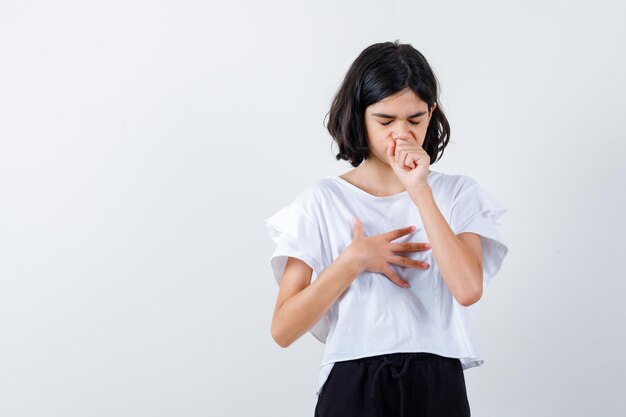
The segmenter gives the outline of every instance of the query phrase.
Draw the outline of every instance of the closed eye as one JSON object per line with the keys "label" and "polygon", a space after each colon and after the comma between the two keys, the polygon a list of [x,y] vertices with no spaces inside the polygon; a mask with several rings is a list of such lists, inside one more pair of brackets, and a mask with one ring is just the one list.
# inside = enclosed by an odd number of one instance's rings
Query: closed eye
{"label": "closed eye", "polygon": [[[386,126],[390,124],[392,122],[390,121],[386,123],[378,122],[382,125]],[[410,121],[411,124],[413,125],[417,125],[421,122],[414,122]]]}

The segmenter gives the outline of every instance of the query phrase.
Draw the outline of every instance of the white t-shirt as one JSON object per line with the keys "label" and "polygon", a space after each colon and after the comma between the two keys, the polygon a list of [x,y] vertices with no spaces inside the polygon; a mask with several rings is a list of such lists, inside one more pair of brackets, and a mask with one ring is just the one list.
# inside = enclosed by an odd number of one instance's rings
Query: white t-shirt
{"label": "white t-shirt", "polygon": [[[388,263],[398,275],[409,282],[411,288],[401,288],[382,274],[366,271],[360,274],[309,332],[326,346],[319,374],[318,395],[335,362],[397,352],[427,352],[460,359],[463,370],[484,364],[471,325],[481,301],[466,307],[458,303],[442,278],[430,248],[426,251],[404,252],[399,255],[429,263],[429,268],[423,269]],[[269,261],[276,281],[280,285],[288,257],[300,258],[312,268],[312,283],[353,240],[353,217],[359,217],[366,237],[413,225],[417,227],[416,231],[392,242],[429,242],[417,207],[406,191],[394,195],[381,197],[370,194],[338,176],[328,176],[313,183],[300,192],[293,202],[264,220],[271,238],[277,245]],[[484,291],[500,268],[508,249],[496,228],[499,218],[508,210],[468,175],[453,175],[431,170],[428,179],[437,206],[455,234],[471,232],[481,235]]]}

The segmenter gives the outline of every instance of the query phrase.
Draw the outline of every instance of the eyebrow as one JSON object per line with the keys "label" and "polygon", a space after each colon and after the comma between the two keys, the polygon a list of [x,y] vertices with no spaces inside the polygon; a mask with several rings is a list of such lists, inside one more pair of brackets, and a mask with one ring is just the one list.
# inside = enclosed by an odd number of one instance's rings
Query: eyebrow
{"label": "eyebrow", "polygon": [[[397,116],[381,113],[373,113],[372,115],[374,116],[391,119],[396,117]],[[410,116],[407,118],[412,118],[419,117],[427,113],[425,112],[427,111],[421,111]]]}

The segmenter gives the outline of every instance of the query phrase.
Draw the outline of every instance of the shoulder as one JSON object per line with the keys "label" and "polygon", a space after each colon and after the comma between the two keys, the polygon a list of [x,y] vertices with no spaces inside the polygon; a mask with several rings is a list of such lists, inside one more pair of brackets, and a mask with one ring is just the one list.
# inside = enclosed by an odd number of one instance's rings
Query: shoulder
{"label": "shoulder", "polygon": [[433,191],[439,195],[446,196],[453,201],[463,194],[479,186],[478,182],[475,179],[468,175],[462,174],[452,174],[431,170],[432,174],[431,175],[430,184]]}
{"label": "shoulder", "polygon": [[320,203],[326,199],[335,195],[343,189],[335,178],[331,176],[326,176],[307,184],[300,193],[296,196],[295,202],[302,204]]}
{"label": "shoulder", "polygon": [[309,183],[298,193],[292,203],[304,212],[312,219],[318,218],[320,214],[328,204],[332,204],[333,199],[341,190],[340,186],[334,178],[330,176],[326,176]]}

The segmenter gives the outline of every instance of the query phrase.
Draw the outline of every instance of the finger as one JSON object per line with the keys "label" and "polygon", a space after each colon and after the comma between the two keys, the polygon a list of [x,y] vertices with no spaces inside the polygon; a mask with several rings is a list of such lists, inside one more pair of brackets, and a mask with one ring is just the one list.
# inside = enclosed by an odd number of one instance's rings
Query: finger
{"label": "finger", "polygon": [[428,243],[408,242],[402,242],[394,243],[390,243],[392,252],[403,252],[424,251],[430,249],[430,245]]}
{"label": "finger", "polygon": [[394,141],[390,141],[387,146],[387,154],[388,162],[393,166],[395,162],[395,154],[394,156],[395,149],[395,143]]}
{"label": "finger", "polygon": [[411,154],[409,153],[408,152],[403,160],[403,165],[409,168],[413,168],[414,158],[415,157]]}
{"label": "finger", "polygon": [[398,238],[413,232],[416,230],[415,226],[410,226],[402,228],[383,233],[382,236],[389,241],[394,240]]}
{"label": "finger", "polygon": [[387,265],[383,270],[383,274],[389,278],[387,279],[389,279],[397,285],[401,287],[406,288],[410,287],[409,283],[401,278]]}
{"label": "finger", "polygon": [[355,239],[363,237],[363,226],[362,224],[358,218],[354,218],[353,220],[353,224],[355,233]]}
{"label": "finger", "polygon": [[396,264],[407,267],[411,267],[415,268],[426,269],[428,268],[428,263],[411,259],[406,257],[400,256],[390,256],[387,261]]}
{"label": "finger", "polygon": [[[430,156],[426,154],[422,154],[422,159],[421,157],[422,163],[422,164],[427,165],[430,163]],[[420,157],[419,155],[415,155],[414,159],[413,159],[415,167],[417,167],[420,163]]]}

